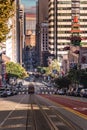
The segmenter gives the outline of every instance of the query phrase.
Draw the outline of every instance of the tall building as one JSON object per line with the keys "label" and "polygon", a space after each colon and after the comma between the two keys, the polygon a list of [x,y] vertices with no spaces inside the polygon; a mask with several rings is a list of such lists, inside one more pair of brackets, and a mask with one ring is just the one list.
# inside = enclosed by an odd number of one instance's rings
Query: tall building
{"label": "tall building", "polygon": [[68,57],[68,50],[63,49],[67,46],[67,47],[70,46],[71,40],[70,42],[69,38],[71,35],[71,29],[73,21],[74,16],[77,16],[79,20],[80,28],[80,30],[82,30],[80,33],[81,37],[83,37],[82,41],[83,45],[85,46],[87,44],[87,40],[84,37],[87,37],[87,16],[86,18],[87,10],[87,1],[85,0],[49,0],[48,9],[49,7],[49,15],[48,19],[49,25],[49,51],[50,53],[55,55],[55,58],[59,60],[60,63],[61,61],[61,67],[62,65],[62,61],[67,61]]}
{"label": "tall building", "polygon": [[8,25],[12,25],[12,29],[11,29],[9,34],[8,35],[12,37],[6,40],[6,54],[9,58],[10,56],[11,61],[16,62],[20,61],[18,59],[19,53],[18,55],[19,38],[20,38],[19,31],[19,20],[18,22],[19,15],[19,0],[15,1],[14,2],[14,12],[15,12],[13,17],[9,19]]}
{"label": "tall building", "polygon": [[55,55],[55,58],[59,60],[61,57],[68,54],[68,51],[64,51],[64,47],[65,47],[70,44],[70,41],[66,38],[70,37],[71,23],[72,16],[71,13],[71,0],[49,0],[49,19],[48,17],[49,25],[49,51],[50,53]]}
{"label": "tall building", "polygon": [[43,21],[48,19],[48,0],[43,1],[45,0],[38,0],[36,10],[37,14],[36,14],[38,18],[37,21],[37,23],[42,23]]}
{"label": "tall building", "polygon": [[20,39],[19,41],[20,36],[20,32],[19,29],[20,31],[19,26],[19,0],[15,0],[17,1],[14,1],[14,16],[13,17],[9,19],[8,24],[8,26],[11,26],[12,24],[12,29],[10,31],[8,35],[10,36],[10,38],[6,40],[6,54],[11,60],[12,61],[16,63],[19,62],[19,47]]}
{"label": "tall building", "polygon": [[44,26],[46,21],[48,20],[48,0],[43,1],[45,0],[38,0],[36,4],[36,19],[37,17],[36,22],[36,45],[37,57],[37,61],[40,66],[42,63],[42,58],[43,60],[42,55],[42,47],[44,43],[47,43],[48,39],[44,39],[43,37],[44,41],[41,39],[44,34],[45,33],[41,30],[44,30],[44,27],[47,31],[48,29],[48,25],[46,26]]}
{"label": "tall building", "polygon": [[40,65],[47,66],[48,50],[48,22],[44,21],[46,22],[42,22],[40,26],[41,30],[41,39],[40,37],[41,41],[41,48],[40,51],[41,49],[40,54]]}
{"label": "tall building", "polygon": [[[83,38],[82,42],[84,47],[87,47],[87,16],[86,18],[87,14],[87,1],[85,0],[80,0],[79,3],[80,3],[79,10],[79,20],[80,26],[80,30],[82,30],[81,34],[81,38],[82,36]],[[86,38],[86,39],[85,40],[85,38]]]}
{"label": "tall building", "polygon": [[9,34],[7,34],[11,37],[10,38],[6,40],[6,54],[10,59],[12,61],[16,63],[18,63],[22,64],[22,58],[23,60],[22,54],[24,43],[24,8],[22,4],[20,7],[20,2],[21,1],[17,0],[15,1],[14,2],[14,15],[13,17],[9,19],[8,26],[11,26],[12,24],[12,27]]}
{"label": "tall building", "polygon": [[36,15],[35,14],[31,14],[26,12],[25,15],[25,22],[26,20],[25,25],[25,45],[27,46],[32,45],[30,46],[35,46],[35,38],[36,24]]}

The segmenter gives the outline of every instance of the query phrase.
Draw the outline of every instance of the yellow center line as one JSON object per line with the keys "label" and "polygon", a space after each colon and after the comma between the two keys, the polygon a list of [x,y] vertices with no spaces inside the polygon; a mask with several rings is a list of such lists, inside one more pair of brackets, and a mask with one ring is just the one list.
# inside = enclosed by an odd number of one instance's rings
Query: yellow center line
{"label": "yellow center line", "polygon": [[[59,106],[65,109],[66,110],[67,110],[77,115],[82,118],[86,119],[87,121],[87,115],[81,113],[77,111],[63,105],[55,102],[56,101],[52,101],[51,99],[46,98],[48,100],[53,103],[59,107]],[[46,97],[42,97],[44,98]]]}

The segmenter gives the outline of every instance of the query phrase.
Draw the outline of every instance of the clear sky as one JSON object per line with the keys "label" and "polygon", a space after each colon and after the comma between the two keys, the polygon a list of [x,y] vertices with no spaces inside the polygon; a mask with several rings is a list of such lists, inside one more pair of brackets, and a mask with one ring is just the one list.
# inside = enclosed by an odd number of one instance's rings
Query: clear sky
{"label": "clear sky", "polygon": [[36,11],[36,1],[38,0],[21,0],[21,2],[25,7],[25,8],[28,12],[35,13]]}
{"label": "clear sky", "polygon": [[36,5],[36,1],[38,0],[21,0],[21,1],[25,6],[26,7],[35,6]]}

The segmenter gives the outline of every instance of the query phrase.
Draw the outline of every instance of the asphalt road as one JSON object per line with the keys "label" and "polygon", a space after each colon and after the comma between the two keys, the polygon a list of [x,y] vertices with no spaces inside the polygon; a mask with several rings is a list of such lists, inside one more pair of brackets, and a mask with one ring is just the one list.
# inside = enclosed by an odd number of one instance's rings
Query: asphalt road
{"label": "asphalt road", "polygon": [[[71,107],[66,105],[67,106],[63,106],[66,104],[62,104],[61,106],[61,102],[64,103],[66,101],[70,101],[72,100],[68,100],[68,98],[60,96],[56,97],[58,96],[49,95],[46,97],[47,95],[35,95],[37,94],[31,95],[27,95],[23,94],[25,95],[18,95],[5,98],[0,98],[0,130],[85,130],[87,129],[87,125],[86,110],[83,117],[83,114],[82,116],[79,110],[79,113]],[[85,100],[83,106],[80,107],[82,108],[87,108],[87,103]],[[76,104],[76,100],[77,99],[73,100],[73,104],[77,105]],[[82,104],[82,101],[79,100],[79,104]],[[64,102],[60,100],[65,100]],[[56,99],[56,103],[55,100],[52,99]],[[67,105],[67,102],[66,103]]]}

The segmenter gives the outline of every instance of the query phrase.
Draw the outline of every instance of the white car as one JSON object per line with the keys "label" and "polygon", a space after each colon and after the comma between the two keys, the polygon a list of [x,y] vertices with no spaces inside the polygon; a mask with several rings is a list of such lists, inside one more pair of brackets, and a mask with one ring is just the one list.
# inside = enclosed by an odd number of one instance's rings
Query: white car
{"label": "white car", "polygon": [[64,90],[60,89],[60,91],[59,89],[57,93],[60,95],[64,95],[64,93],[65,95]]}
{"label": "white car", "polygon": [[80,91],[80,96],[83,97],[87,97],[87,88],[85,88]]}

